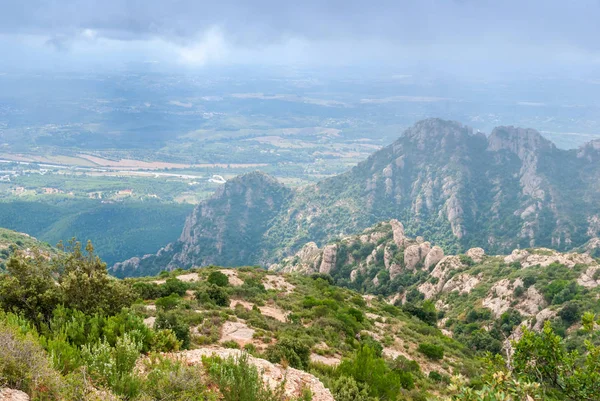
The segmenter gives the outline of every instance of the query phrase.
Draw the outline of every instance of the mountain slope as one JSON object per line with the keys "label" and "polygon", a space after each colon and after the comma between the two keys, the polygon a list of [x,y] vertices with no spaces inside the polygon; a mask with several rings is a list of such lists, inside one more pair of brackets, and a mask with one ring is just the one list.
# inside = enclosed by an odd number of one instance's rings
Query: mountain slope
{"label": "mountain slope", "polygon": [[336,284],[366,293],[383,296],[389,301],[422,318],[427,300],[440,312],[426,318],[431,323],[437,322],[438,327],[472,349],[500,352],[507,339],[520,336],[522,325],[539,331],[546,320],[551,321],[555,330],[578,345],[585,334],[578,332],[580,318],[583,311],[600,313],[600,306],[596,300],[600,293],[600,261],[586,253],[562,253],[546,248],[517,249],[506,255],[487,255],[482,248],[473,248],[460,255],[444,255],[442,249],[427,242],[421,237],[414,239],[405,236],[402,224],[396,220],[377,224],[358,235],[349,236],[320,248],[314,243],[308,243],[297,254],[271,266],[271,270],[310,275],[318,273],[329,275]]}
{"label": "mountain slope", "polygon": [[172,269],[177,267],[188,268],[197,263],[208,264],[219,264],[225,266],[237,266],[264,259],[265,248],[262,244],[262,239],[270,224],[271,220],[287,206],[291,193],[290,189],[263,173],[255,172],[232,179],[217,191],[213,197],[197,206],[187,219],[182,234],[178,240],[161,249],[156,255],[147,255],[142,258],[137,258],[115,265],[113,272],[119,276],[134,275],[138,276],[157,272],[166,268]]}
{"label": "mountain slope", "polygon": [[348,172],[293,191],[258,173],[241,176],[230,182],[212,198],[198,206],[188,220],[179,241],[164,248],[158,255],[128,261],[115,267],[119,275],[130,275],[134,271],[153,273],[163,268],[184,267],[214,263],[225,265],[271,263],[295,252],[308,242],[313,241],[321,245],[332,239],[360,231],[378,222],[396,218],[403,221],[407,234],[424,236],[447,251],[455,253],[477,245],[493,253],[505,252],[517,247],[544,246],[564,250],[582,245],[600,232],[600,143],[592,142],[577,150],[560,150],[534,130],[499,126],[488,137],[456,122],[430,119],[419,122],[409,129],[394,143],[380,150]]}

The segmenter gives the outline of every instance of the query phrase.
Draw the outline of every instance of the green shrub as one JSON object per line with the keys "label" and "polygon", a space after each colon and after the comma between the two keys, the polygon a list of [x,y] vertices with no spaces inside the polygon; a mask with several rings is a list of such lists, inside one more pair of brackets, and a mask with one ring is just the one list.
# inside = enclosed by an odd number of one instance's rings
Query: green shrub
{"label": "green shrub", "polygon": [[225,287],[229,285],[229,280],[228,276],[223,273],[219,271],[214,271],[209,274],[207,281],[208,283],[213,284],[219,287]]}
{"label": "green shrub", "polygon": [[369,396],[368,385],[361,383],[357,383],[353,377],[341,376],[332,383],[331,390],[335,400],[338,401],[373,401],[374,399]]}
{"label": "green shrub", "polygon": [[155,301],[156,306],[164,310],[170,310],[175,309],[178,305],[181,299],[182,298],[178,295],[173,293],[167,296],[163,297],[160,298]]}
{"label": "green shrub", "polygon": [[51,368],[51,364],[44,351],[38,342],[34,333],[23,333],[16,324],[6,322],[6,316],[0,315],[0,385],[26,392],[36,400],[60,400],[59,393],[61,382],[59,374]]}
{"label": "green shrub", "polygon": [[225,341],[221,343],[222,346],[226,348],[236,349],[240,349],[240,348],[239,344],[235,341],[231,340],[227,341]]}
{"label": "green shrub", "polygon": [[196,292],[196,297],[199,301],[204,302],[207,300],[214,303],[215,305],[224,307],[229,306],[230,302],[229,295],[225,289],[214,284],[209,284],[204,291],[200,290]]}
{"label": "green shrub", "polygon": [[133,290],[137,292],[142,299],[147,300],[155,299],[160,297],[164,294],[158,284],[155,283],[137,282],[132,285]]}
{"label": "green shrub", "polygon": [[248,354],[242,354],[239,358],[235,359],[205,358],[203,362],[207,368],[210,378],[218,387],[225,401],[283,401],[283,386],[274,392],[266,385],[262,381],[261,375],[256,367],[248,362]]}
{"label": "green shrub", "polygon": [[437,360],[443,359],[444,355],[444,350],[442,346],[437,345],[429,343],[420,343],[417,350],[426,356],[430,359]]}
{"label": "green shrub", "polygon": [[170,311],[171,312],[159,312],[156,319],[155,324],[155,329],[168,329],[175,333],[176,337],[181,343],[181,349],[188,349],[191,341],[189,325],[183,320],[181,316],[174,312]]}
{"label": "green shrub", "polygon": [[140,380],[133,372],[137,359],[142,348],[142,344],[135,341],[132,336],[127,333],[118,338],[113,348],[106,340],[95,344],[83,346],[81,351],[82,359],[87,367],[90,374],[96,383],[107,386],[118,394],[128,397],[136,396],[139,392]]}
{"label": "green shrub", "polygon": [[435,326],[437,322],[437,313],[434,303],[428,300],[419,305],[414,303],[406,302],[402,307],[403,311],[418,318],[424,322],[432,326]]}
{"label": "green shrub", "polygon": [[175,294],[181,296],[185,295],[186,292],[189,287],[188,284],[176,278],[168,278],[165,283],[161,285],[160,289],[163,297],[170,296],[168,295]]}
{"label": "green shrub", "polygon": [[145,365],[145,369],[147,373],[140,390],[142,396],[141,400],[205,400],[209,398],[206,386],[203,380],[205,376],[201,366],[188,365],[181,362],[155,356],[146,361]]}
{"label": "green shrub", "polygon": [[582,312],[578,303],[574,302],[567,302],[563,308],[558,312],[558,316],[569,326],[570,326],[580,320],[582,315]]}
{"label": "green shrub", "polygon": [[459,257],[460,263],[466,266],[470,267],[475,265],[475,263],[473,259],[467,255],[461,254]]}
{"label": "green shrub", "polygon": [[396,399],[402,383],[398,374],[390,369],[386,363],[382,358],[377,357],[375,351],[367,346],[362,346],[357,351],[353,358],[343,360],[336,372],[341,376],[353,377],[355,381],[365,386],[370,396],[385,400],[392,400]]}
{"label": "green shrub", "polygon": [[308,366],[310,358],[310,347],[309,347],[301,341],[295,338],[284,337],[276,344],[269,347],[265,353],[266,359],[274,363],[286,362],[291,366],[298,369],[306,369]]}
{"label": "green shrub", "polygon": [[409,359],[402,355],[400,355],[393,361],[392,366],[395,371],[399,371],[412,372],[416,373],[420,372],[420,365],[415,361]]}
{"label": "green shrub", "polygon": [[153,351],[160,352],[171,352],[178,351],[182,346],[182,341],[178,340],[176,333],[170,329],[163,329],[159,330],[156,330],[152,338],[152,343],[151,347]]}

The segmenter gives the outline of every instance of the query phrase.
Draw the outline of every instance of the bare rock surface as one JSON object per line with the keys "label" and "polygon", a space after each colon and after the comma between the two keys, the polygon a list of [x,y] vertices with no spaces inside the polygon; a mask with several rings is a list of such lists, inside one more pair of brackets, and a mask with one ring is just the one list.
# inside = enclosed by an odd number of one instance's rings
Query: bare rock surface
{"label": "bare rock surface", "polygon": [[314,363],[319,363],[324,364],[330,366],[336,366],[340,364],[341,363],[341,359],[337,357],[333,356],[325,356],[314,353],[311,353],[310,357],[310,361]]}
{"label": "bare rock surface", "polygon": [[473,276],[466,273],[462,273],[454,276],[446,282],[442,288],[442,292],[449,292],[456,291],[462,294],[466,294],[470,293],[477,284],[479,284],[480,280],[478,277]]}
{"label": "bare rock surface", "polygon": [[244,282],[238,277],[238,273],[237,270],[233,269],[220,269],[219,271],[224,274],[228,276],[229,282],[230,285],[235,286],[239,286],[243,285]]}
{"label": "bare rock surface", "polygon": [[255,330],[249,327],[243,322],[232,322],[228,321],[223,324],[221,331],[221,342],[230,341],[234,341],[243,346],[244,345],[252,341]]}
{"label": "bare rock surface", "polygon": [[291,293],[295,289],[294,285],[286,281],[284,277],[277,275],[268,275],[263,279],[263,284],[266,290],[277,290],[286,293]]}
{"label": "bare rock surface", "polygon": [[532,251],[521,249],[517,249],[503,259],[508,263],[519,262],[523,268],[539,265],[545,267],[553,263],[559,263],[572,268],[577,264],[594,265],[596,264],[595,260],[588,254],[574,253],[560,253],[554,250],[545,248],[539,248]]}
{"label": "bare rock surface", "polygon": [[591,266],[586,269],[578,279],[577,283],[587,288],[592,288],[597,287],[600,283],[600,273],[596,273],[600,270],[600,266]]}
{"label": "bare rock surface", "polygon": [[[289,367],[285,368],[279,364],[274,364],[265,360],[248,355],[248,361],[258,369],[267,385],[274,389],[283,384],[286,397],[295,398],[302,396],[302,391],[306,388],[310,389],[313,401],[335,401],[329,390],[324,386],[320,380],[313,375],[303,371]],[[217,356],[223,358],[238,358],[242,355],[242,351],[233,349],[217,348],[202,348],[178,353],[172,354],[183,359],[190,364],[198,364],[202,363],[202,357],[211,356]]]}
{"label": "bare rock surface", "polygon": [[324,247],[322,259],[321,264],[319,268],[319,273],[325,274],[329,274],[335,266],[336,262],[337,250],[337,245],[332,244]]}
{"label": "bare rock surface", "polygon": [[436,265],[441,261],[444,256],[444,252],[442,248],[438,246],[433,246],[427,255],[425,259],[424,266],[427,270],[428,269],[432,266]]}
{"label": "bare rock surface", "polygon": [[470,248],[466,253],[466,255],[470,257],[474,262],[479,263],[482,261],[485,255],[485,251],[481,248]]}
{"label": "bare rock surface", "polygon": [[[266,316],[271,317],[281,322],[287,322],[287,316],[289,313],[278,307],[274,305],[267,305],[265,306],[259,306],[258,308],[262,315]],[[230,309],[235,309],[236,305],[241,305],[248,310],[252,310],[255,305],[249,302],[241,300],[231,300],[230,305]]]}
{"label": "bare rock surface", "polygon": [[3,388],[1,389],[0,390],[0,401],[29,401],[30,397],[24,392],[7,388]]}
{"label": "bare rock surface", "polygon": [[396,245],[400,248],[404,247],[404,245],[406,240],[404,227],[402,223],[395,219],[391,219],[390,223],[392,227],[393,237],[393,239]]}

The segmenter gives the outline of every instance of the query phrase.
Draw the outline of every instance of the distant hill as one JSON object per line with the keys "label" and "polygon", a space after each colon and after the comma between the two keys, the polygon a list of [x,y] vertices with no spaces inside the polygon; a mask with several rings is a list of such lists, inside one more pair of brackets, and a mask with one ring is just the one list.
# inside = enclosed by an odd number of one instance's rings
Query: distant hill
{"label": "distant hill", "polygon": [[457,122],[430,119],[419,122],[409,129],[395,142],[377,152],[345,173],[296,190],[289,189],[264,174],[250,173],[230,181],[210,199],[198,205],[188,218],[179,240],[162,249],[158,254],[129,260],[114,267],[115,274],[122,276],[154,273],[165,268],[188,267],[213,263],[230,266],[242,264],[270,264],[292,254],[311,241],[321,245],[332,239],[360,231],[378,222],[397,219],[404,223],[407,234],[424,236],[450,254],[480,246],[490,253],[505,253],[519,247],[549,247],[559,250],[567,250],[582,245],[600,233],[600,142],[591,142],[576,150],[560,150],[534,130],[500,126],[487,136]]}
{"label": "distant hill", "polygon": [[4,269],[6,263],[12,254],[18,251],[32,254],[35,250],[39,251],[43,254],[49,256],[55,255],[58,251],[48,244],[26,234],[10,230],[4,228],[0,228],[0,271]]}

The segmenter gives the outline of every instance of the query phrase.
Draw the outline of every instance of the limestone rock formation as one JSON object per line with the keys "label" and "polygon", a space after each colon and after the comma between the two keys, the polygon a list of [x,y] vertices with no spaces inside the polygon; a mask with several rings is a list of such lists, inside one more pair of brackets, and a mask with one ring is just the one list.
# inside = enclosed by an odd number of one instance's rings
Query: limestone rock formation
{"label": "limestone rock formation", "polygon": [[424,266],[427,270],[428,269],[432,266],[437,265],[437,264],[444,256],[444,252],[442,248],[438,246],[433,246],[427,255],[425,259]]}
{"label": "limestone rock formation", "polygon": [[[303,371],[289,367],[284,367],[278,364],[274,364],[263,359],[248,356],[249,363],[255,366],[261,373],[266,384],[275,389],[283,383],[285,396],[292,398],[298,398],[302,395],[302,391],[306,388],[312,392],[312,401],[335,401],[330,391],[324,386],[320,380],[313,375]],[[183,351],[169,356],[181,359],[190,364],[198,364],[202,363],[202,357],[211,356],[217,356],[221,358],[239,358],[242,354],[241,350],[213,347],[215,348],[202,348],[193,350]]]}
{"label": "limestone rock formation", "polygon": [[7,388],[0,388],[0,401],[29,401],[30,397],[25,393],[21,391]]}
{"label": "limestone rock formation", "polygon": [[474,262],[479,263],[482,261],[485,255],[485,251],[481,248],[471,248],[466,252],[466,256],[469,256]]}
{"label": "limestone rock formation", "polygon": [[319,273],[325,274],[329,274],[334,267],[336,263],[337,249],[337,245],[333,244],[331,245],[327,245],[323,250],[322,262],[319,268]]}
{"label": "limestone rock formation", "polygon": [[[600,232],[600,211],[597,200],[600,195],[600,153],[597,142],[589,143],[576,152],[558,149],[535,130],[499,126],[487,137],[460,123],[438,119],[429,119],[415,123],[397,141],[379,151],[347,172],[298,189],[290,189],[262,173],[251,173],[229,180],[209,199],[199,204],[188,218],[179,239],[153,255],[136,258],[114,266],[113,273],[122,276],[155,273],[163,269],[186,268],[211,264],[232,265],[274,264],[296,253],[309,241],[321,247],[330,242],[361,231],[379,222],[387,221],[391,227],[394,242],[398,249],[407,248],[406,231],[415,236],[417,230],[432,233],[437,240],[458,249],[475,244],[492,254],[505,253],[519,247],[550,247],[564,251],[580,246]],[[377,244],[382,238],[380,232],[372,232],[360,241]],[[572,199],[578,199],[577,207],[572,207]],[[414,264],[409,251],[409,266]],[[510,217],[510,224],[501,223]],[[404,225],[395,219],[402,217]]]}
{"label": "limestone rock formation", "polygon": [[404,227],[402,223],[395,219],[391,219],[390,223],[392,227],[393,237],[394,243],[400,248],[404,247],[405,236],[405,232]]}

